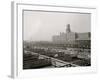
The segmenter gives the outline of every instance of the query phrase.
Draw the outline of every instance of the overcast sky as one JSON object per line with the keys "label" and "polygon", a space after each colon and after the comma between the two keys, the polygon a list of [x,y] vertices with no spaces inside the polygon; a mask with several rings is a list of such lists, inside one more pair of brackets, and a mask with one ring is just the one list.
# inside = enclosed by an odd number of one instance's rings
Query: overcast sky
{"label": "overcast sky", "polygon": [[71,30],[73,32],[90,32],[91,30],[91,24],[90,20],[91,16],[90,14],[86,14],[74,13],[66,13],[52,12],[48,12],[32,11],[24,11],[24,24],[23,22],[24,26],[23,25],[24,29],[23,27],[24,31],[24,40],[39,41],[50,41],[52,40],[52,36],[55,35],[59,35],[60,32],[65,32],[66,26],[68,24],[70,24]]}

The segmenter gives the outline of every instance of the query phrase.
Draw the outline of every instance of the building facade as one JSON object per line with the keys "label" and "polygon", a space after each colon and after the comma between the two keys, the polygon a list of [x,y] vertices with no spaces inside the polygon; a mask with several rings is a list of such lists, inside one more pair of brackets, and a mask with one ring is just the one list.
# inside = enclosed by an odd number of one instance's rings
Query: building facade
{"label": "building facade", "polygon": [[91,35],[91,33],[89,32],[82,33],[72,32],[70,28],[70,24],[68,24],[66,30],[65,34],[64,32],[60,32],[60,34],[58,35],[54,35],[52,38],[53,43],[60,44],[79,44],[79,46],[82,46],[80,44],[85,44],[90,47]]}

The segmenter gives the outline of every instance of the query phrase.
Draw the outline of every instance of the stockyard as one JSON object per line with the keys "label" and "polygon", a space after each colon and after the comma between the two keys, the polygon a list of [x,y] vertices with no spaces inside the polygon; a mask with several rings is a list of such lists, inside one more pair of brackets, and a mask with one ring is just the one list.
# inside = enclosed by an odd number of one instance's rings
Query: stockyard
{"label": "stockyard", "polygon": [[63,67],[78,67],[91,66],[91,33],[89,32],[82,33],[72,32],[70,28],[70,24],[69,23],[66,27],[66,30],[65,34],[64,32],[62,33],[61,31],[60,35],[54,35],[53,34],[51,43],[50,41],[24,41],[23,44],[23,69],[28,69],[45,68],[53,68],[58,67],[56,68]]}
{"label": "stockyard", "polygon": [[47,42],[24,42],[23,57],[23,69],[31,69],[46,68],[55,68],[66,67],[64,68],[71,67],[78,67],[91,66],[91,60],[90,47],[83,47],[86,45],[81,46],[78,44],[58,44]]}
{"label": "stockyard", "polygon": [[62,12],[38,11],[24,11],[24,20],[23,25],[24,23],[23,40],[23,69],[31,69],[50,68],[61,68],[78,67],[86,67],[91,66],[91,15],[82,13],[83,14],[78,13]]}

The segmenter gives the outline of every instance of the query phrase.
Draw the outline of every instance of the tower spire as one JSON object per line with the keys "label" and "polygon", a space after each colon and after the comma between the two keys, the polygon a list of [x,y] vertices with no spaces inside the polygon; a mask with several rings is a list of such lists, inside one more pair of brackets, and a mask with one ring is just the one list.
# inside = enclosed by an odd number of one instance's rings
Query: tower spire
{"label": "tower spire", "polygon": [[67,24],[66,29],[66,33],[67,33],[71,32],[70,28],[70,24]]}

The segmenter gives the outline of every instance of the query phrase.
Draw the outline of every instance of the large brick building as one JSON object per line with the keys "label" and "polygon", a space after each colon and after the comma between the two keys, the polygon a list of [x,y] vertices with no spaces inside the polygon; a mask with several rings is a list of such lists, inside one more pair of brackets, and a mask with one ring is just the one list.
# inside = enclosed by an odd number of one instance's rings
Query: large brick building
{"label": "large brick building", "polygon": [[[91,33],[90,32],[85,32],[85,33],[72,32],[70,28],[70,24],[67,25],[66,32],[65,33],[64,32],[62,32],[59,35],[55,35],[52,38],[53,43],[56,43],[56,44],[79,44],[80,47],[81,45],[85,47],[87,46],[87,47],[90,47],[90,42],[91,42]],[[80,44],[82,44],[80,45]],[[83,45],[83,44],[85,44]]]}

